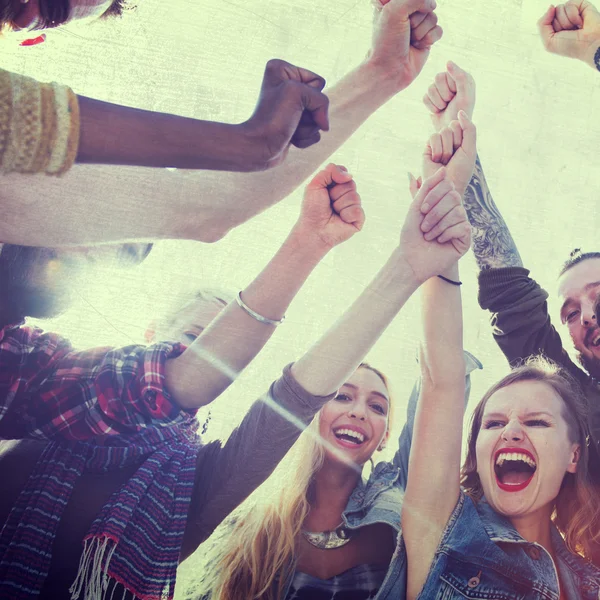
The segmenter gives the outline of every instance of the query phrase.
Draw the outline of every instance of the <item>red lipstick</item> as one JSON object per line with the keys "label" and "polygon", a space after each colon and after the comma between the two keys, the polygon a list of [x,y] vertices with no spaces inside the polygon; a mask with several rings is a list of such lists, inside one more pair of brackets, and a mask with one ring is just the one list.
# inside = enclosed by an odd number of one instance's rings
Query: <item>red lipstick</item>
{"label": "red lipstick", "polygon": [[517,492],[521,491],[527,487],[531,481],[537,469],[536,467],[527,480],[517,484],[510,484],[504,483],[499,479],[495,468],[498,458],[502,454],[508,454],[515,453],[527,455],[537,466],[537,461],[531,452],[522,448],[501,448],[494,454],[494,473],[498,487],[504,491],[511,492]]}

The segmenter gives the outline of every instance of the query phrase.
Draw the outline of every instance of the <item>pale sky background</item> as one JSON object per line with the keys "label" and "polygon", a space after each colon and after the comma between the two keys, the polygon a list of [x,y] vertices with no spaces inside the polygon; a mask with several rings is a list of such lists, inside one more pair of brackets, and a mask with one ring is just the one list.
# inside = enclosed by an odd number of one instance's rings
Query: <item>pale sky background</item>
{"label": "pale sky background", "polygon": [[[371,118],[333,158],[353,172],[367,215],[366,228],[349,242],[331,252],[302,289],[268,346],[230,389],[213,404],[209,438],[227,436],[253,400],[263,393],[285,364],[298,358],[358,295],[395,247],[408,202],[407,169],[418,174],[422,150],[432,128],[421,97],[449,58],[473,74],[477,84],[476,121],[479,151],[493,196],[510,227],[526,267],[551,294],[551,315],[557,315],[555,296],[557,270],[574,247],[598,251],[594,236],[598,229],[597,192],[600,187],[598,160],[600,75],[582,63],[545,54],[537,35],[536,21],[547,7],[547,0],[506,0],[492,3],[461,0],[438,0],[438,17],[444,31],[419,79]],[[333,83],[362,60],[370,45],[372,10],[369,0],[245,0],[139,0],[137,9],[120,20],[48,34],[46,43],[26,49],[2,42],[3,67],[44,79],[70,84],[77,93],[124,104],[204,119],[239,122],[249,117],[256,102],[265,62],[275,56],[315,71]],[[130,271],[88,275],[77,303],[67,314],[43,325],[70,337],[77,347],[139,343],[147,324],[177,303],[183,292],[215,284],[236,291],[251,281],[278,248],[297,217],[302,189],[213,245],[190,242],[160,242],[142,266]],[[418,294],[408,303],[367,359],[391,378],[395,390],[397,427],[403,423],[403,409],[416,373],[415,352],[420,333]],[[508,369],[504,358],[494,344],[487,314],[477,307],[476,264],[470,254],[460,264],[465,318],[465,347],[484,363],[484,371],[475,372],[471,397],[474,402]],[[173,172],[173,186],[180,177],[195,177],[193,173]]]}

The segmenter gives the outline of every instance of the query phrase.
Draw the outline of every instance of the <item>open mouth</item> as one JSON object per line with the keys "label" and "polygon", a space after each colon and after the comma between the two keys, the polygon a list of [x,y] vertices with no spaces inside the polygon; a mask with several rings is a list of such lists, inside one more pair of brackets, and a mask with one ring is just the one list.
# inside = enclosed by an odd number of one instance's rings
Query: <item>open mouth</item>
{"label": "open mouth", "polygon": [[594,348],[598,348],[600,345],[600,329],[597,329],[590,338],[588,342],[588,346],[590,346]]}
{"label": "open mouth", "polygon": [[360,446],[367,441],[367,436],[363,432],[345,427],[340,427],[333,431],[334,434],[339,443],[343,446],[352,448]]}
{"label": "open mouth", "polygon": [[530,452],[524,450],[510,449],[501,449],[496,454],[494,469],[497,483],[500,488],[505,491],[514,492],[520,491],[526,488],[532,480],[537,468],[536,462],[533,456]]}

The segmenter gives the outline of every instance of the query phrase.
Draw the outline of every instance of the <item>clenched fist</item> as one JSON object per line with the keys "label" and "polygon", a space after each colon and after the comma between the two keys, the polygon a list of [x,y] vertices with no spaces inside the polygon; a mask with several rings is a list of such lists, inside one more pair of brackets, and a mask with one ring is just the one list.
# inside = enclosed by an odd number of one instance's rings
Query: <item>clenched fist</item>
{"label": "clenched fist", "polygon": [[472,176],[477,155],[476,142],[476,128],[463,110],[458,113],[458,120],[451,121],[448,126],[431,136],[425,148],[423,155],[422,172],[423,178],[430,178],[441,166],[447,166],[448,174],[461,198]]}
{"label": "clenched fist", "polygon": [[463,110],[472,120],[476,97],[476,89],[473,77],[450,60],[447,64],[447,70],[436,75],[434,82],[429,88],[423,99],[425,106],[430,110],[432,122],[436,132],[447,126],[453,121],[457,120],[459,111]]}
{"label": "clenched fist", "polygon": [[306,187],[300,216],[295,229],[301,231],[303,239],[310,243],[320,244],[329,249],[347,240],[363,228],[365,216],[354,180],[344,167],[330,163],[326,168],[318,173]]}
{"label": "clenched fist", "polygon": [[442,37],[442,29],[437,23],[437,17],[434,11],[436,7],[436,0],[373,0],[375,14],[372,46],[367,60],[374,67],[385,75],[386,79],[394,82],[398,92],[409,86],[421,71],[428,58],[431,46]]}
{"label": "clenched fist", "polygon": [[546,50],[554,54],[581,60],[600,70],[600,13],[588,0],[570,0],[566,3],[555,6],[551,5],[538,22],[538,27],[542,42]]}
{"label": "clenched fist", "polygon": [[329,102],[327,96],[321,92],[325,85],[325,80],[313,72],[300,68],[278,59],[272,59],[267,64],[257,105],[251,118],[242,125],[247,136],[255,142],[255,151],[266,165],[270,167],[280,164],[284,160],[290,145],[300,148],[306,148],[320,141],[320,130],[329,130],[328,109]]}

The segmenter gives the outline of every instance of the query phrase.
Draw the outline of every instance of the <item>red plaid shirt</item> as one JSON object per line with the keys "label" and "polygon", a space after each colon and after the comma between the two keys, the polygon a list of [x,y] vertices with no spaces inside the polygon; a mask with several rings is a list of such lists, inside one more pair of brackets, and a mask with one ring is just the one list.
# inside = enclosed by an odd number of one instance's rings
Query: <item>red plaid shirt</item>
{"label": "red plaid shirt", "polygon": [[180,355],[186,348],[179,344],[157,344],[150,346],[133,346],[117,349],[105,347],[75,353],[68,340],[37,328],[20,325],[10,325],[0,330],[0,439],[35,438],[81,440],[100,435],[123,434],[135,432],[149,426],[168,426],[188,421],[192,413],[181,409],[170,397],[165,387],[165,364],[167,359]]}

